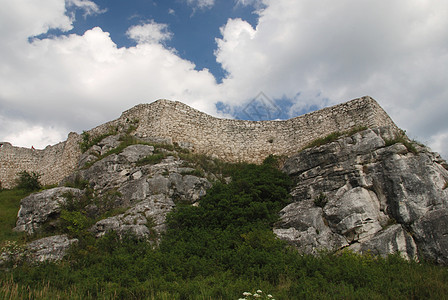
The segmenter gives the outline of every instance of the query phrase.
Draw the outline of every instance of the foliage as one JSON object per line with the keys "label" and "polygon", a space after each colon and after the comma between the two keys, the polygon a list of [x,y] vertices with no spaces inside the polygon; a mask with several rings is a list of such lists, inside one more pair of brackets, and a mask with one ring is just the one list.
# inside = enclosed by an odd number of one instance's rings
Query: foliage
{"label": "foliage", "polygon": [[76,174],[73,180],[69,181],[66,181],[64,185],[67,187],[77,188],[82,190],[88,188],[89,186],[89,181],[84,179],[78,174]]}
{"label": "foliage", "polygon": [[314,140],[307,145],[301,150],[303,150],[307,148],[316,147],[332,142],[336,140],[344,134],[340,132],[334,132],[322,138],[319,138]]}
{"label": "foliage", "polygon": [[149,164],[156,164],[161,162],[166,156],[166,154],[162,153],[156,153],[152,155],[149,155],[137,161],[136,164],[137,166],[141,166]]}
{"label": "foliage", "polygon": [[12,229],[16,224],[17,215],[19,208],[21,199],[29,195],[30,192],[25,191],[16,189],[10,190],[5,189],[0,192],[0,244],[6,240],[18,240],[22,235],[22,234],[12,231]]}
{"label": "foliage", "polygon": [[[448,293],[448,269],[424,263],[407,262],[397,254],[384,258],[344,251],[340,253],[322,253],[318,255],[301,255],[276,238],[272,231],[272,225],[277,219],[279,210],[289,202],[289,189],[291,185],[289,178],[275,168],[275,158],[269,158],[263,165],[241,164],[227,165],[221,171],[233,178],[228,185],[217,182],[199,202],[199,206],[179,205],[168,217],[168,229],[159,247],[154,247],[130,235],[121,237],[112,232],[97,240],[88,231],[91,221],[84,211],[85,204],[100,201],[91,195],[85,200],[66,195],[67,203],[60,215],[66,230],[80,240],[72,247],[66,259],[60,263],[46,263],[31,265],[25,262],[10,270],[0,273],[0,298],[13,299],[28,298],[37,299],[239,299],[242,295],[247,299],[254,298],[254,294],[263,295],[269,299],[267,291],[278,299],[397,299],[444,298]],[[1,208],[13,205],[6,205],[6,194],[12,196],[20,191],[1,191],[0,197]],[[7,214],[15,217],[19,203],[17,199],[12,202],[16,207]],[[119,196],[116,191],[106,197],[106,203]],[[10,222],[1,229],[9,232],[14,224]],[[242,293],[249,290],[251,295]]]}
{"label": "foliage", "polygon": [[97,136],[96,137],[92,137],[89,132],[85,131],[81,134],[82,141],[80,143],[80,148],[82,153],[86,152],[89,149],[94,145],[98,144],[100,141],[107,137],[115,134],[118,132],[117,128],[113,128],[111,127],[108,132],[105,133]]}
{"label": "foliage", "polygon": [[367,127],[363,126],[358,126],[348,131],[342,132],[337,131],[330,134],[322,138],[319,138],[312,141],[300,150],[302,151],[308,148],[316,147],[324,145],[334,141],[343,136],[350,136],[356,134],[356,133],[367,129]]}
{"label": "foliage", "polygon": [[16,184],[16,188],[30,192],[38,190],[42,188],[42,186],[39,180],[40,176],[41,176],[39,173],[35,172],[22,171],[18,173],[18,178]]}
{"label": "foliage", "polygon": [[328,200],[326,195],[322,192],[316,197],[315,196],[314,203],[315,205],[322,208],[327,204]]}

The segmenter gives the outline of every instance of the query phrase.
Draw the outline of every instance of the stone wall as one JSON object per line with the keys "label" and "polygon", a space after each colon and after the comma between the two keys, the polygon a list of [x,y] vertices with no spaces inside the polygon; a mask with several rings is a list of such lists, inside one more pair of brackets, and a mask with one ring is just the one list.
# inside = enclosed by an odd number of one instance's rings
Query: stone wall
{"label": "stone wall", "polygon": [[75,133],[70,133],[66,141],[52,146],[48,146],[43,150],[18,147],[14,147],[9,143],[1,143],[0,154],[0,180],[3,188],[10,188],[14,186],[17,175],[20,171],[38,172],[41,176],[40,181],[45,185],[53,184],[57,183],[75,169],[80,154],[79,147],[80,136]]}
{"label": "stone wall", "polygon": [[[269,154],[282,155],[292,155],[298,151],[314,139],[323,137],[335,131],[347,131],[356,127],[363,126],[369,127],[390,126],[397,130],[396,125],[376,101],[369,97],[364,97],[284,121],[250,121],[223,119],[213,117],[192,108],[180,102],[161,100],[148,104],[140,104],[124,112],[120,118],[101,125],[88,131],[91,136],[96,136],[109,132],[113,129],[124,130],[131,125],[137,126],[133,134],[142,138],[162,138],[187,146],[194,152],[235,162],[240,161],[259,163]],[[0,149],[0,180],[5,188],[12,187],[17,173],[23,170],[39,172],[42,176],[42,183],[47,184],[57,183],[75,169],[80,155],[79,145],[80,137],[77,133],[71,133],[67,141],[53,146],[49,146],[43,150],[36,150],[14,147],[5,142]]]}

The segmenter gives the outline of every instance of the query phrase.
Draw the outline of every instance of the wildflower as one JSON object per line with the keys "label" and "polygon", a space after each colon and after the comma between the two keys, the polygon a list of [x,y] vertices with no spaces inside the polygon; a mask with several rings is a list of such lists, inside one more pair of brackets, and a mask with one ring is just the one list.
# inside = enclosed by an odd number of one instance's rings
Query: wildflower
{"label": "wildflower", "polygon": [[267,296],[268,298],[272,298],[274,297],[270,294],[268,294]]}
{"label": "wildflower", "polygon": [[250,296],[253,295],[249,292],[243,292],[243,295],[246,296]]}
{"label": "wildflower", "polygon": [[260,294],[262,293],[262,290],[257,290],[257,293]]}
{"label": "wildflower", "polygon": [[262,296],[256,293],[252,295],[256,298],[260,298]]}

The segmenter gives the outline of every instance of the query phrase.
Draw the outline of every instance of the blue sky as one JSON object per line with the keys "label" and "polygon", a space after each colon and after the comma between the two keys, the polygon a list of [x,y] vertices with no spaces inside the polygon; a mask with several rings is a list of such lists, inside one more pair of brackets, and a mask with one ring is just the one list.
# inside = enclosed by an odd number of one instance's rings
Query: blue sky
{"label": "blue sky", "polygon": [[187,1],[177,0],[156,1],[148,0],[102,0],[94,2],[105,11],[94,17],[83,17],[84,12],[76,8],[72,10],[76,15],[76,20],[73,25],[74,27],[69,33],[83,34],[88,29],[98,26],[109,32],[113,41],[120,47],[126,47],[135,46],[136,42],[130,39],[126,33],[129,27],[138,24],[142,24],[152,20],[157,23],[167,24],[172,36],[170,40],[165,42],[166,46],[176,49],[179,56],[184,59],[194,62],[198,70],[206,68],[215,76],[216,80],[220,82],[225,75],[224,71],[216,61],[214,54],[216,47],[215,38],[220,36],[220,27],[224,25],[229,18],[241,18],[255,27],[259,18],[255,11],[257,7],[227,0],[213,1],[213,5],[200,5],[194,1],[190,5]]}
{"label": "blue sky", "polygon": [[[448,1],[432,0],[344,1],[322,0],[174,0],[170,1],[136,0],[0,0],[0,35],[2,39],[0,50],[0,141],[8,141],[18,146],[41,148],[65,140],[70,131],[80,132],[116,118],[125,110],[139,103],[148,103],[161,98],[181,101],[199,110],[218,117],[249,119],[265,118],[284,119],[367,95],[372,96],[411,137],[427,144],[446,157],[448,153],[448,42]],[[246,109],[260,94],[272,104],[272,111],[264,115]]]}

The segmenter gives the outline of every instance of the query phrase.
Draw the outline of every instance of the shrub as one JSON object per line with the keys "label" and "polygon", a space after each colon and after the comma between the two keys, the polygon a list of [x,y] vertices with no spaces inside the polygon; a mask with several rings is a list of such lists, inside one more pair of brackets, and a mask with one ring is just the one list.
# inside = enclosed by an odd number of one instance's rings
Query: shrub
{"label": "shrub", "polygon": [[22,172],[18,173],[17,186],[15,186],[19,189],[27,191],[34,191],[38,190],[43,187],[42,186],[39,180],[39,179],[41,175],[39,173],[35,172],[21,171]]}
{"label": "shrub", "polygon": [[314,204],[317,206],[322,208],[327,204],[328,200],[326,195],[322,192],[314,199]]}
{"label": "shrub", "polygon": [[137,161],[136,164],[137,166],[141,166],[149,164],[156,164],[161,162],[166,156],[164,153],[155,153],[157,154],[149,155]]}

